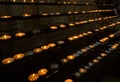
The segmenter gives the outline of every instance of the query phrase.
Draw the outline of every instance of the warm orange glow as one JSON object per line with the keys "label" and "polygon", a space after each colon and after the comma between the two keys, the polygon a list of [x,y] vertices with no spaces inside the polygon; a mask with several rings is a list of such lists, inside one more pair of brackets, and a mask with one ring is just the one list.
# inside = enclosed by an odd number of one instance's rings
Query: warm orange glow
{"label": "warm orange glow", "polygon": [[115,45],[111,46],[112,49],[116,49],[119,45],[120,44],[113,44]]}
{"label": "warm orange glow", "polygon": [[47,74],[48,72],[48,70],[44,68],[45,69],[40,69],[38,72],[39,75],[42,76]]}
{"label": "warm orange glow", "polygon": [[80,12],[76,11],[74,13],[76,14]]}
{"label": "warm orange glow", "polygon": [[43,13],[42,16],[47,16],[48,14],[47,13]]}
{"label": "warm orange glow", "polygon": [[2,35],[4,36],[0,36],[0,40],[6,40],[11,38],[13,36],[7,35]]}
{"label": "warm orange glow", "polygon": [[80,68],[79,71],[81,73],[86,73],[88,71],[86,69],[82,68]]}
{"label": "warm orange glow", "polygon": [[80,37],[81,37],[85,36],[82,34],[77,35]]}
{"label": "warm orange glow", "polygon": [[94,48],[96,46],[90,45],[89,46],[90,48]]}
{"label": "warm orange glow", "polygon": [[69,26],[75,26],[75,24],[71,23],[70,22]]}
{"label": "warm orange glow", "polygon": [[32,15],[26,13],[22,15],[24,16],[22,17],[27,17]]}
{"label": "warm orange glow", "polygon": [[114,34],[110,34],[109,37],[111,38],[115,36]]}
{"label": "warm orange glow", "polygon": [[73,55],[69,55],[68,54],[67,59],[71,60],[75,59],[75,56]]}
{"label": "warm orange glow", "polygon": [[26,55],[22,53],[21,53],[14,55],[14,57],[13,58],[17,60],[20,59],[21,59]]}
{"label": "warm orange glow", "polygon": [[15,59],[10,57],[8,58],[4,58],[6,59],[2,60],[2,64],[9,64],[13,62],[14,60]]}
{"label": "warm orange glow", "polygon": [[59,27],[64,28],[67,26],[63,24],[60,24]]}
{"label": "warm orange glow", "polygon": [[18,32],[20,33],[16,33],[15,36],[17,37],[21,37],[27,35],[23,32]]}
{"label": "warm orange glow", "polygon": [[63,63],[67,63],[68,61],[69,60],[65,58],[60,61]]}
{"label": "warm orange glow", "polygon": [[94,64],[95,63],[98,63],[100,61],[97,59],[93,59]]}
{"label": "warm orange glow", "polygon": [[69,37],[69,38],[67,39],[71,41],[75,39],[73,37]]}
{"label": "warm orange glow", "polygon": [[55,43],[51,43],[47,45],[50,47],[55,47],[57,45]]}
{"label": "warm orange glow", "polygon": [[84,36],[85,34],[85,36],[89,34],[85,33],[83,33]]}
{"label": "warm orange glow", "polygon": [[108,55],[106,53],[103,53],[99,54],[103,57]]}
{"label": "warm orange glow", "polygon": [[78,39],[80,37],[76,36],[73,36],[74,39]]}
{"label": "warm orange glow", "polygon": [[50,29],[54,29],[52,30],[57,29],[59,28],[56,26],[50,26]]}
{"label": "warm orange glow", "polygon": [[67,79],[63,82],[73,82],[73,80],[71,79]]}
{"label": "warm orange glow", "polygon": [[50,47],[45,45],[40,48],[44,50],[50,49],[48,48]]}
{"label": "warm orange glow", "polygon": [[107,37],[105,37],[103,38],[98,41],[103,42],[104,42],[110,39]]}
{"label": "warm orange glow", "polygon": [[38,80],[39,76],[39,74],[35,73],[34,73],[32,74],[28,77],[29,82],[30,81],[34,81]]}
{"label": "warm orange glow", "polygon": [[42,52],[42,49],[40,48],[35,48],[33,51],[33,52],[38,53]]}
{"label": "warm orange glow", "polygon": [[1,16],[0,18],[11,18],[11,16]]}
{"label": "warm orange glow", "polygon": [[71,14],[73,13],[70,11],[66,13]]}
{"label": "warm orange glow", "polygon": [[87,52],[87,49],[81,49],[82,52]]}
{"label": "warm orange glow", "polygon": [[90,31],[86,32],[89,34],[92,34],[92,32]]}
{"label": "warm orange glow", "polygon": [[60,12],[56,12],[56,15],[60,15],[61,13]]}

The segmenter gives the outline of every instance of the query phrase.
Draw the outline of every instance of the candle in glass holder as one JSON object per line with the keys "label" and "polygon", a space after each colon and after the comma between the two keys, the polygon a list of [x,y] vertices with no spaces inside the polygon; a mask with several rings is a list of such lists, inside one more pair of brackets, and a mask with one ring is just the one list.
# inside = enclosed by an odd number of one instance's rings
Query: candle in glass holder
{"label": "candle in glass holder", "polygon": [[56,26],[50,26],[50,29],[54,29],[52,30],[57,29],[59,28]]}
{"label": "candle in glass holder", "polygon": [[75,56],[73,55],[69,55],[68,54],[67,59],[71,60],[75,59]]}
{"label": "candle in glass holder", "polygon": [[106,55],[108,54],[104,53],[99,54],[103,57],[108,56]]}
{"label": "candle in glass holder", "polygon": [[71,23],[69,23],[69,26],[75,26],[75,24]]}
{"label": "candle in glass holder", "polygon": [[24,16],[22,17],[28,17],[32,15],[26,13],[22,15]]}
{"label": "candle in glass holder", "polygon": [[38,74],[41,76],[46,75],[48,72],[48,70],[44,68],[39,70],[38,69]]}
{"label": "candle in glass holder", "polygon": [[48,48],[50,47],[45,45],[40,48],[44,50],[50,49]]}
{"label": "candle in glass holder", "polygon": [[36,48],[32,51],[35,53],[39,53],[42,52],[42,49],[40,48]]}
{"label": "candle in glass holder", "polygon": [[2,35],[4,36],[0,36],[0,40],[6,40],[11,38],[13,36],[9,35]]}
{"label": "candle in glass holder", "polygon": [[81,73],[86,73],[88,71],[84,68],[80,68],[79,71]]}
{"label": "candle in glass holder", "polygon": [[27,35],[23,32],[19,32],[14,35],[17,37],[21,37]]}
{"label": "candle in glass holder", "polygon": [[50,47],[55,47],[57,45],[55,43],[51,43],[47,45]]}
{"label": "candle in glass holder", "polygon": [[0,18],[11,18],[11,16],[1,16]]}
{"label": "candle in glass holder", "polygon": [[20,59],[21,59],[26,55],[22,53],[20,53],[13,56],[13,58],[17,60]]}
{"label": "candle in glass holder", "polygon": [[65,58],[60,61],[64,64],[68,62],[69,60]]}
{"label": "candle in glass holder", "polygon": [[34,81],[38,80],[39,76],[40,75],[36,73],[32,73],[34,74],[29,75],[28,80],[30,81]]}
{"label": "candle in glass holder", "polygon": [[100,61],[97,59],[93,59],[94,64],[95,63],[98,63]]}
{"label": "candle in glass holder", "polygon": [[10,57],[8,58],[6,58],[2,60],[2,64],[9,64],[13,62],[14,60],[14,58]]}
{"label": "candle in glass holder", "polygon": [[67,26],[63,24],[60,24],[59,27],[64,28]]}
{"label": "candle in glass holder", "polygon": [[63,82],[73,82],[73,80],[71,79],[67,79]]}

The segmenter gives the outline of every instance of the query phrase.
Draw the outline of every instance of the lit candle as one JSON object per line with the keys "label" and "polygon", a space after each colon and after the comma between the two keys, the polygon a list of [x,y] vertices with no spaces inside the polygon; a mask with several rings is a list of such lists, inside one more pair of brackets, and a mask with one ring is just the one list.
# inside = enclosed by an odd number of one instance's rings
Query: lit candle
{"label": "lit candle", "polygon": [[67,59],[71,60],[75,59],[75,56],[73,55],[69,55],[68,54]]}
{"label": "lit candle", "polygon": [[103,57],[108,56],[106,55],[108,54],[104,53],[99,54]]}
{"label": "lit candle", "polygon": [[28,80],[30,81],[34,81],[38,80],[39,76],[40,75],[36,73],[32,73],[34,74],[29,75]]}
{"label": "lit candle", "polygon": [[88,71],[84,68],[80,68],[79,71],[81,73],[86,73]]}
{"label": "lit candle", "polygon": [[55,47],[57,45],[55,43],[51,43],[47,45],[50,47]]}
{"label": "lit candle", "polygon": [[59,27],[64,28],[67,26],[63,24],[60,24]]}
{"label": "lit candle", "polygon": [[36,48],[32,51],[35,53],[39,53],[42,52],[42,49],[40,48]]}
{"label": "lit candle", "polygon": [[42,16],[47,16],[48,14],[47,13],[43,13]]}
{"label": "lit candle", "polygon": [[50,49],[48,48],[50,47],[45,45],[40,48],[44,50]]}
{"label": "lit candle", "polygon": [[1,18],[11,18],[11,16],[1,16]]}
{"label": "lit candle", "polygon": [[73,82],[73,80],[71,79],[67,79],[63,82]]}
{"label": "lit candle", "polygon": [[40,69],[38,72],[39,75],[42,76],[47,74],[48,72],[48,70],[44,68],[45,69]]}
{"label": "lit candle", "polygon": [[69,60],[65,58],[60,61],[64,64],[68,62]]}
{"label": "lit candle", "polygon": [[98,63],[100,61],[97,59],[93,59],[94,64],[95,63]]}
{"label": "lit candle", "polygon": [[0,36],[0,40],[6,40],[11,38],[11,36],[9,35],[2,35],[4,36]]}
{"label": "lit candle", "polygon": [[57,29],[59,28],[56,26],[50,26],[50,29],[54,29],[52,30]]}
{"label": "lit candle", "polygon": [[69,26],[75,26],[75,24],[71,23],[70,22]]}
{"label": "lit candle", "polygon": [[26,55],[22,53],[20,53],[13,56],[13,58],[17,60],[20,59],[21,59]]}
{"label": "lit candle", "polygon": [[10,57],[8,58],[6,58],[2,60],[2,64],[9,64],[13,62],[14,60],[14,58]]}
{"label": "lit candle", "polygon": [[116,35],[113,34],[110,34],[109,37],[112,38]]}
{"label": "lit candle", "polygon": [[87,49],[81,49],[82,52],[87,52]]}
{"label": "lit candle", "polygon": [[32,15],[26,13],[26,14],[23,15],[23,17],[27,17]]}
{"label": "lit candle", "polygon": [[20,33],[16,33],[15,36],[17,37],[21,37],[27,35],[23,32],[18,32]]}

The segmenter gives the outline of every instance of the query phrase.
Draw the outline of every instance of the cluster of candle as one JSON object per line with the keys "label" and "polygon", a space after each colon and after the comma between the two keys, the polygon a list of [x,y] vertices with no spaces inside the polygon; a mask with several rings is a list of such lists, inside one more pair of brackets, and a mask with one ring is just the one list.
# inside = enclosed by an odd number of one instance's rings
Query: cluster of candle
{"label": "cluster of candle", "polygon": [[[7,40],[13,37],[12,36],[12,35],[5,34],[5,35],[0,36],[0,40]],[[16,37],[22,37],[26,35],[26,33],[24,32],[19,32],[14,35]]]}
{"label": "cluster of candle", "polygon": [[[58,16],[59,15],[66,14],[70,15],[68,14],[74,14],[72,15],[77,14],[79,14],[84,13],[82,14],[87,13],[95,13],[106,12],[110,12],[114,10],[101,10],[97,9],[99,10],[95,10],[83,11],[69,11],[65,13],[57,12],[53,13],[55,12],[49,13],[43,13],[39,15],[44,16],[48,16],[57,15]],[[12,16],[4,15],[6,16],[0,16],[0,18],[4,19],[8,18],[6,19],[11,18],[12,18]],[[26,13],[21,16],[23,17],[29,17],[33,15]],[[15,17],[17,17],[16,15]]]}
{"label": "cluster of candle", "polygon": [[[62,5],[62,4],[67,5],[74,5],[72,4],[77,5],[87,5],[85,6],[90,5],[96,6],[97,5],[101,5],[106,6],[104,5],[113,6],[115,4],[94,4],[96,3],[92,4],[88,2],[84,2],[86,3],[81,4],[75,1],[69,2],[71,1],[67,1],[59,2],[60,1],[53,3],[52,4],[56,4],[59,5],[59,4]],[[13,2],[17,2],[23,3],[21,2],[26,3],[24,2],[31,3],[39,3],[42,4],[40,3],[45,4],[50,4],[52,3],[47,2],[43,0],[38,1],[32,0],[25,0],[21,1],[15,0],[10,1]],[[18,4],[19,4],[20,3],[18,3]]]}
{"label": "cluster of candle", "polygon": [[45,68],[43,68],[39,70],[38,71],[37,73],[33,73],[29,75],[28,80],[30,81],[34,81],[38,80],[40,76],[45,76],[48,72],[49,71]]}
{"label": "cluster of candle", "polygon": [[[76,21],[71,23],[65,24],[61,24],[57,26],[56,25],[50,26],[50,29],[54,29],[53,30],[61,28],[66,28],[67,26],[72,27],[78,25],[84,24],[88,23],[95,22],[108,19],[116,18],[118,16],[110,16],[108,17],[100,18],[92,19],[81,21]],[[103,28],[105,28],[104,26]]]}
{"label": "cluster of candle", "polygon": [[[118,16],[110,16],[108,17],[100,18],[85,20],[87,21],[75,21],[74,23],[62,24],[61,24],[57,26],[55,25],[48,27],[53,30],[61,28],[59,29],[63,28],[66,28],[67,26],[72,27],[77,25],[84,24],[92,22],[101,21],[103,18],[103,20],[115,18]],[[3,34],[5,35],[0,36],[0,40],[7,40],[12,38],[13,36],[14,38],[14,36],[7,34]],[[28,35],[24,32],[19,32],[15,34],[15,37],[22,37],[23,36]],[[116,22],[118,23],[114,23],[108,26],[115,26],[116,24],[120,24],[120,22]],[[105,29],[105,27],[104,27],[100,29]],[[28,16],[30,15],[25,15]],[[34,34],[34,31],[33,32]]]}
{"label": "cluster of candle", "polygon": [[[90,45],[89,45],[84,48],[81,49],[81,50],[79,50],[77,52],[73,53],[73,55],[68,55],[66,58],[61,59],[61,63],[65,64],[68,63],[70,60],[73,60],[76,59],[76,57],[78,57],[86,52],[88,52],[88,50],[90,50],[98,46],[101,44],[101,42],[96,42]],[[43,70],[43,72],[42,72],[42,68],[41,71],[43,74],[38,73],[38,74],[34,73],[29,76],[28,79],[29,81],[35,81],[38,80],[39,77],[38,77],[39,75],[46,75],[47,73],[49,71],[46,69]],[[100,56],[98,56],[97,58],[92,60],[92,61],[91,63],[90,66],[93,66],[93,64],[99,63],[99,62],[103,57],[106,57],[107,55],[106,53],[101,53]],[[79,71],[80,74],[86,73],[87,72],[87,69],[86,68],[80,68]],[[112,48],[116,49],[119,46],[119,44],[115,44],[111,47]],[[71,79],[68,79],[63,82],[65,82]],[[36,74],[36,77],[33,75]],[[30,79],[31,77],[32,79]],[[57,68],[59,65],[58,65]],[[111,35],[111,34],[110,34]],[[56,64],[57,65],[57,64]],[[56,66],[55,66],[56,67]],[[36,78],[37,77],[37,78]]]}
{"label": "cluster of candle", "polygon": [[92,31],[87,31],[89,32],[85,32],[75,36],[68,37],[69,42],[70,41],[78,39],[85,36],[89,35],[93,33]]}
{"label": "cluster of candle", "polygon": [[[44,45],[40,47],[38,47],[29,52],[29,50],[27,55],[25,51],[25,53],[20,53],[16,54],[12,57],[9,57],[2,60],[2,64],[9,64],[13,62],[13,61],[17,59],[21,59],[25,57],[23,56],[28,56],[32,55],[36,53],[39,53],[45,50],[47,50],[51,48],[58,46],[56,45],[64,44],[65,41],[61,40],[62,41],[57,41],[57,43],[50,43],[46,45]],[[92,31],[88,31],[88,32],[81,33],[77,35],[66,38],[69,40],[67,41],[72,41],[86,36],[94,33]],[[115,37],[115,34],[111,34],[107,37],[105,37],[99,40],[102,44],[103,43],[107,41],[111,38]],[[111,23],[110,25],[107,26],[103,26],[106,27],[108,28],[108,26],[110,27]],[[116,24],[120,24],[119,22],[114,23]],[[83,52],[87,50],[83,49],[82,49]],[[100,32],[100,28],[98,30],[97,28],[97,32],[99,30]],[[101,28],[103,28],[102,26]],[[96,29],[95,30],[96,32]]]}
{"label": "cluster of candle", "polygon": [[[80,74],[84,74],[94,66],[98,63],[104,58],[108,56],[108,54],[112,52],[113,50],[114,48],[114,50],[117,49],[117,48],[120,44],[120,40],[119,42],[112,45],[110,49],[109,47],[107,50],[104,51],[109,51],[109,53],[107,52],[103,53],[105,52],[100,53],[99,56],[98,56],[90,61],[91,62],[87,62],[89,63],[83,67],[79,68],[78,72],[76,72],[75,71],[74,76],[78,78],[82,75]],[[69,78],[69,79],[67,79],[63,82],[67,82],[68,81],[69,82],[70,79],[70,81],[71,82],[73,82],[73,80]]]}

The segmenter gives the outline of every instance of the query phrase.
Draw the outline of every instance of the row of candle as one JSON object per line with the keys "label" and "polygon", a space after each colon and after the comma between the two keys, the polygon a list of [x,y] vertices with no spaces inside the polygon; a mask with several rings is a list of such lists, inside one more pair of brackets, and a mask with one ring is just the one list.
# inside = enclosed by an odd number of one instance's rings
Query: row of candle
{"label": "row of candle", "polygon": [[[81,48],[83,49],[76,51],[78,52],[73,53],[73,55],[68,55],[67,57],[60,60],[62,64],[65,64],[72,60],[74,60],[81,55],[96,47],[100,45],[101,43],[101,41],[99,41],[94,43],[90,45],[89,45],[84,48]],[[49,70],[45,68],[41,68],[43,69],[38,70],[38,75],[37,73],[33,73],[29,75],[28,80],[31,81],[35,81],[39,79],[39,76],[41,76],[39,73],[40,70],[44,70],[42,75],[46,75],[48,71]],[[107,56],[107,54],[105,53],[101,53],[100,56],[96,57],[99,59],[93,59],[92,62],[94,63],[98,63],[100,58],[101,59],[103,59],[101,58]],[[88,71],[86,69],[82,68],[80,68],[79,71],[81,73],[85,73]],[[116,36],[115,35],[115,33],[108,35],[109,36],[107,37],[108,36],[105,37],[104,38],[108,37],[107,38],[109,38],[109,41],[111,37],[112,38]],[[111,48],[113,49],[116,49],[119,45],[120,44],[114,44],[114,46],[113,44]],[[63,82],[66,82],[71,79],[68,79]],[[110,36],[113,35],[115,36],[112,37]],[[59,66],[58,64],[57,68]],[[104,43],[106,42],[105,40]],[[100,57],[101,56],[103,57]]]}
{"label": "row of candle", "polygon": [[[60,24],[57,26],[55,25],[49,26],[50,30],[54,30],[58,29],[58,30],[62,28],[71,27],[75,27],[76,25],[87,24],[88,23],[100,21],[110,19],[118,17],[116,16],[110,16],[108,17],[100,18],[85,20],[87,21],[83,20],[85,21],[76,21],[71,23],[65,24]],[[28,35],[24,32],[19,32],[14,35],[5,34],[1,36],[0,35],[0,40],[8,40],[14,38],[12,37],[20,38],[18,37],[22,37],[26,35]],[[32,31],[33,34],[36,33],[41,32],[39,29],[37,32],[34,32],[37,30],[33,31],[35,30]]]}
{"label": "row of candle", "polygon": [[88,13],[96,13],[107,12],[111,12],[114,11],[109,9],[105,10],[102,10],[98,9],[96,10],[82,11],[69,11],[64,13],[58,12],[53,13],[55,12],[47,13],[45,13],[34,15],[27,13],[26,13],[21,16],[12,16],[6,15],[4,16],[0,16],[0,19],[7,19],[16,18],[17,20],[17,17],[21,18],[19,17],[24,18],[28,17],[26,18],[30,17],[39,16],[43,17],[50,16],[59,16],[63,15],[61,16],[66,15],[76,15]]}
{"label": "row of candle", "polygon": [[34,5],[33,4],[37,5],[35,4],[40,5],[74,5],[87,6],[99,6],[97,5],[106,6],[114,6],[114,4],[100,4],[92,3],[92,4],[88,2],[82,3],[74,2],[76,1],[72,2],[67,1],[61,2],[53,2],[55,3],[51,2],[39,1],[30,0],[32,1],[28,1],[24,0],[22,1],[12,0],[14,1],[2,2],[4,1],[0,2],[0,3],[4,3],[4,5],[9,4],[7,3],[12,4],[29,4],[32,5],[30,4]]}
{"label": "row of candle", "polygon": [[[75,77],[80,78],[81,74],[83,74],[87,73],[88,69],[89,70],[98,63],[104,58],[106,58],[112,51],[117,49],[120,44],[120,40],[119,42],[114,44],[109,48],[107,48],[109,49],[104,51],[109,51],[109,53],[105,53],[105,52],[100,53],[100,55],[96,57],[96,58],[89,62],[88,63],[86,66],[82,67],[77,71],[79,72],[75,72],[74,75]],[[74,82],[73,79],[69,78],[67,79],[65,79],[64,82]]]}
{"label": "row of candle", "polygon": [[[59,41],[55,42],[57,43],[51,43],[44,45],[40,47],[38,47],[34,49],[32,50],[34,51],[27,51],[23,53],[19,53],[14,55],[13,57],[9,57],[2,60],[2,64],[9,64],[16,60],[18,60],[24,58],[26,56],[30,56],[36,53],[41,53],[41,52],[49,49],[57,46],[58,45],[64,44],[66,42],[63,40]],[[68,39],[68,41],[78,40],[77,39],[84,37],[88,35],[93,34],[93,32],[92,31],[88,31],[88,32],[81,33],[77,35],[66,38]],[[96,32],[101,31],[114,26],[112,25],[114,24],[115,27],[116,25],[120,24],[120,22],[116,22],[116,23],[108,24],[110,25],[106,26],[96,29],[93,30]],[[100,42],[104,42],[107,41],[108,39],[109,41],[108,36],[106,41],[106,36],[105,38],[100,39]],[[109,36],[111,38],[115,36],[116,35],[112,34]],[[105,29],[100,29],[103,28]]]}

